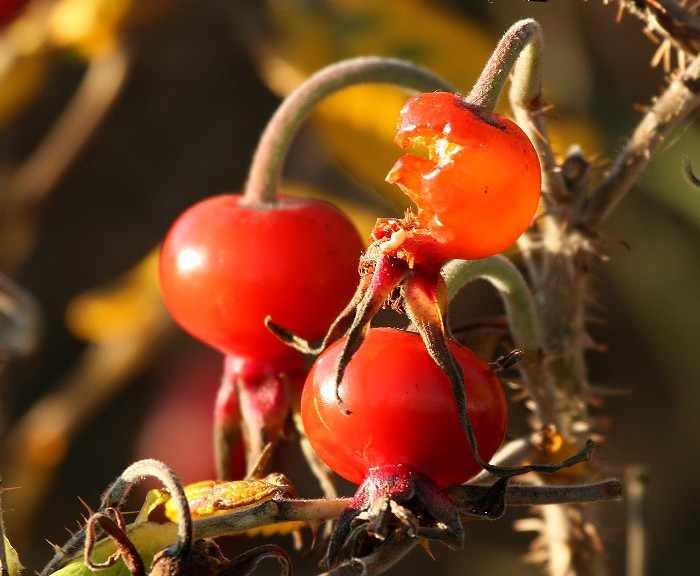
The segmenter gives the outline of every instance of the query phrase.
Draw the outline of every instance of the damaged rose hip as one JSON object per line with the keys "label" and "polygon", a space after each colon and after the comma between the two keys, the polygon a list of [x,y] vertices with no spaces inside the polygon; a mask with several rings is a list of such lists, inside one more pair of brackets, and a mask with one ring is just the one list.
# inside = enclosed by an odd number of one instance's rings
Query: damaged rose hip
{"label": "damaged rose hip", "polygon": [[[410,263],[439,262],[452,258],[477,259],[498,253],[512,245],[531,223],[539,202],[541,179],[539,161],[535,150],[525,133],[513,122],[497,113],[484,117],[458,95],[445,92],[419,94],[410,98],[402,108],[395,143],[410,152],[398,159],[386,178],[388,182],[397,184],[419,208],[416,214],[408,213],[404,220],[390,219],[380,220],[374,234],[375,239],[385,239],[385,252],[407,259]],[[411,151],[427,150],[427,158]]]}

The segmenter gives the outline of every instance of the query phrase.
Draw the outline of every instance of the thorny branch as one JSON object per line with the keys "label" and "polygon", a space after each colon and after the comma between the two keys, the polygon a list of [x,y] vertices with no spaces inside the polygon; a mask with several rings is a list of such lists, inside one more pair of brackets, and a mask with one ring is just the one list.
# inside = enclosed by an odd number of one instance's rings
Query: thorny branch
{"label": "thorny branch", "polygon": [[653,155],[671,132],[677,127],[679,123],[700,108],[700,56],[696,56],[683,73],[679,72],[667,88],[647,111],[613,165],[588,200],[580,220],[581,225],[590,230],[597,230],[639,178]]}
{"label": "thorny branch", "polygon": [[[244,533],[252,529],[287,522],[305,522],[313,526],[317,526],[340,515],[350,502],[350,498],[308,500],[284,499],[270,500],[256,506],[197,519],[189,523],[189,514],[181,514],[178,530],[178,553],[183,557],[194,541]],[[94,544],[94,522],[103,519],[104,511],[115,510],[109,514],[119,519],[119,514],[111,505],[120,505],[135,481],[156,472],[176,498],[184,497],[176,477],[161,463],[145,459],[129,467],[112,485],[105,494],[100,511],[91,517],[95,519],[74,536],[45,568],[42,574],[48,575],[64,566],[83,550],[83,554],[89,554]],[[551,504],[617,500],[622,496],[622,485],[618,480],[610,479],[598,483],[572,486],[542,486],[511,483],[506,492],[506,504],[514,506],[537,506]],[[362,559],[368,574],[376,574],[386,569],[417,543],[419,539],[397,542],[367,558]],[[449,496],[464,514],[468,514],[489,492],[491,485],[457,485],[448,490]],[[355,561],[350,561],[329,572],[333,574],[343,574],[345,570],[360,567]],[[107,531],[113,537],[120,530]],[[399,548],[404,553],[398,554]]]}
{"label": "thorny branch", "polygon": [[[700,50],[700,17],[697,12],[697,3],[694,9],[688,6],[688,0],[645,0],[641,2],[637,0],[618,0],[620,11],[625,10],[645,23],[645,33],[656,42],[667,42],[680,52],[684,52],[691,57],[698,54]],[[608,4],[611,0],[605,0],[604,4]],[[618,13],[618,18],[622,15]]]}
{"label": "thorny branch", "polygon": [[[193,526],[195,538],[214,538],[244,532],[260,526],[292,521],[321,522],[335,518],[351,501],[347,498],[332,500],[328,499],[310,500],[271,500],[253,508],[194,520]],[[563,486],[533,486],[521,484],[510,484],[506,493],[506,505],[524,506],[616,500],[622,496],[622,483],[617,480],[611,479],[591,484]],[[484,485],[459,485],[450,489],[449,493],[459,508],[466,512],[489,492],[490,486]]]}

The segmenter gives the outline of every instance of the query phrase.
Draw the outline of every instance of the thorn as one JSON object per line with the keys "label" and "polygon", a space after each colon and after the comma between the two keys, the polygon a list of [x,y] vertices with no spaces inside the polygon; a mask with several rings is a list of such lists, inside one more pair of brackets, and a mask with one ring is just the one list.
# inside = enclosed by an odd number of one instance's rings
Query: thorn
{"label": "thorn", "polygon": [[268,465],[273,452],[274,442],[268,442],[264,447],[247,478],[250,479],[260,479],[264,477],[264,472]]}
{"label": "thorn", "polygon": [[690,159],[687,155],[683,160],[683,172],[688,181],[693,185],[700,188],[700,178],[694,173]]}
{"label": "thorn", "polygon": [[490,363],[490,366],[496,371],[507,370],[516,364],[525,356],[525,352],[520,349],[516,348],[506,354],[497,358],[495,361]]}
{"label": "thorn", "polygon": [[617,23],[621,22],[622,18],[624,14],[624,5],[620,2],[615,18],[615,22]]}
{"label": "thorn", "polygon": [[63,548],[59,545],[50,541],[50,540],[46,539],[45,541],[52,547],[55,553],[60,555],[64,555],[64,553]]}
{"label": "thorn", "polygon": [[88,514],[88,516],[92,516],[94,513],[94,511],[84,499],[80,496],[77,497],[79,501],[83,506],[86,510]]}
{"label": "thorn", "polygon": [[430,558],[435,561],[436,559],[430,547],[430,541],[426,539],[422,539],[420,543],[423,549]]}

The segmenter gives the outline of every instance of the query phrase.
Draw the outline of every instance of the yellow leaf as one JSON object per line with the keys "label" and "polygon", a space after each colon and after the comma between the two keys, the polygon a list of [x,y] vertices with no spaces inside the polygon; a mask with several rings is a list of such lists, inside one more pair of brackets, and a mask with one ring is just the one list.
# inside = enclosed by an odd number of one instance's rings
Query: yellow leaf
{"label": "yellow leaf", "polygon": [[47,65],[46,59],[38,55],[22,55],[17,57],[0,70],[0,128],[4,125],[23,109],[25,105],[29,103],[38,92],[42,86],[46,77]]}
{"label": "yellow leaf", "polygon": [[18,555],[16,551],[12,546],[9,541],[7,537],[3,535],[5,545],[5,549],[7,562],[7,569],[9,576],[18,576],[23,569],[24,568],[21,563]]}
{"label": "yellow leaf", "polygon": [[54,46],[74,49],[88,58],[111,48],[118,37],[120,26],[131,5],[131,0],[61,0],[56,3],[48,17],[48,34]]}
{"label": "yellow leaf", "polygon": [[[245,479],[232,481],[212,480],[199,481],[185,486],[184,490],[192,516],[197,517],[205,517],[227,512],[241,510],[257,505],[277,497],[283,497],[288,487],[282,483],[275,480],[278,475],[272,475],[262,479]],[[166,499],[165,504],[165,516],[172,521],[177,523],[177,510],[173,499]]]}
{"label": "yellow leaf", "polygon": [[[243,511],[273,499],[294,495],[293,490],[287,478],[280,474],[271,474],[261,479],[244,479],[231,481],[205,480],[192,483],[183,487],[193,519],[202,518],[226,513]],[[286,535],[306,527],[308,523],[300,521],[290,521],[261,526],[245,531],[248,536]],[[166,517],[173,522],[177,522],[177,510],[174,502],[164,490],[153,490],[157,494],[151,498],[150,511],[163,502]]]}
{"label": "yellow leaf", "polygon": [[69,304],[66,317],[67,326],[74,334],[83,339],[92,342],[104,340],[141,330],[145,327],[157,323],[164,314],[164,306],[161,298],[158,277],[158,250],[154,249],[132,269],[108,285],[94,289],[78,296]]}
{"label": "yellow leaf", "polygon": [[[171,498],[170,494],[167,490],[155,488],[148,491],[145,497],[144,503],[135,520],[134,523],[145,522],[153,511],[160,506],[167,503]],[[172,522],[177,522],[177,515],[173,518],[169,518]]]}

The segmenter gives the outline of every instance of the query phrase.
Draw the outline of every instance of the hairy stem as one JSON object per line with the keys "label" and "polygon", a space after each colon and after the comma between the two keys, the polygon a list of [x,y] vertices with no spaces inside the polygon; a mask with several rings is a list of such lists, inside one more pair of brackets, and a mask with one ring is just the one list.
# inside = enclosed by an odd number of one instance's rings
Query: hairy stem
{"label": "hairy stem", "polygon": [[454,92],[454,88],[434,73],[403,60],[377,57],[360,57],[342,61],[325,67],[310,77],[284,100],[271,119],[262,135],[253,158],[244,192],[245,201],[250,204],[275,202],[284,159],[292,141],[306,117],[318,103],[331,94],[352,85],[366,83],[394,84],[411,90],[422,91],[445,90]]}
{"label": "hairy stem", "polygon": [[454,260],[445,265],[442,270],[448,287],[448,295],[450,299],[465,284],[474,280],[483,279],[491,283],[497,290],[503,300],[514,345],[526,352],[519,365],[526,389],[533,400],[533,411],[537,422],[543,424],[554,423],[558,428],[562,427],[562,416],[555,416],[563,403],[556,381],[551,377],[543,361],[546,347],[539,309],[527,283],[515,265],[501,254],[487,258],[473,261]]}
{"label": "hairy stem", "polygon": [[158,479],[169,492],[178,512],[178,554],[185,555],[192,547],[192,521],[186,496],[181,483],[172,470],[162,462],[151,459],[144,459],[136,462],[123,471],[119,478],[113,483],[104,496],[104,505],[109,506],[113,503],[121,505],[131,489],[135,484],[146,478],[152,477]]}
{"label": "hairy stem", "polygon": [[491,283],[498,291],[503,300],[514,344],[525,351],[526,355],[538,355],[542,348],[542,331],[532,295],[525,280],[515,265],[501,254],[478,260],[452,260],[442,267],[442,273],[447,285],[448,299],[452,299],[461,288],[468,283],[478,279],[484,279]]}
{"label": "hairy stem", "polygon": [[[161,481],[170,494],[175,503],[178,514],[177,545],[175,553],[181,556],[185,555],[191,550],[193,538],[192,520],[184,490],[178,478],[170,468],[161,462],[153,459],[144,459],[136,462],[127,468],[108,488],[103,496],[99,512],[112,508],[118,510],[135,484],[146,478],[152,477]],[[83,527],[71,537],[63,547],[57,547],[56,554],[46,565],[41,572],[41,576],[47,576],[58,570],[67,564],[85,544],[87,527]]]}
{"label": "hairy stem", "polygon": [[[300,521],[317,524],[338,517],[351,502],[350,498],[334,499],[292,500],[270,500],[254,507],[197,519],[193,522],[194,538],[214,538],[242,533],[258,527],[284,522]],[[549,505],[567,503],[576,503],[617,500],[622,497],[622,483],[614,478],[591,484],[560,486],[546,486],[518,484],[509,485],[506,492],[506,504],[514,506]],[[464,511],[468,510],[490,490],[491,486],[466,484],[452,487],[448,491],[458,507]]]}
{"label": "hairy stem", "polygon": [[492,113],[495,108],[510,74],[517,62],[521,59],[527,62],[518,68],[527,67],[530,71],[529,76],[533,85],[541,85],[540,58],[543,38],[541,26],[534,19],[526,19],[517,22],[508,29],[498,44],[466,99],[471,104],[481,109],[488,115]]}

